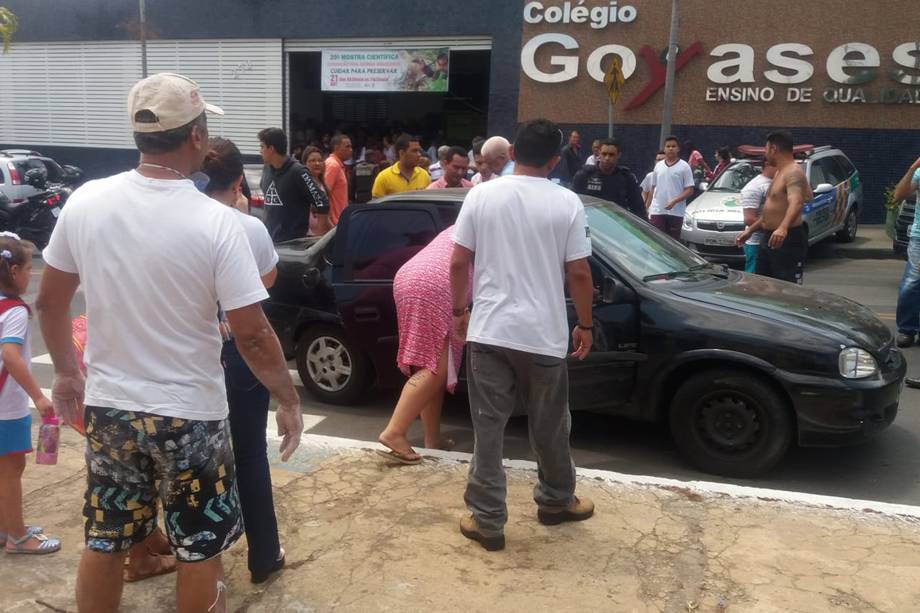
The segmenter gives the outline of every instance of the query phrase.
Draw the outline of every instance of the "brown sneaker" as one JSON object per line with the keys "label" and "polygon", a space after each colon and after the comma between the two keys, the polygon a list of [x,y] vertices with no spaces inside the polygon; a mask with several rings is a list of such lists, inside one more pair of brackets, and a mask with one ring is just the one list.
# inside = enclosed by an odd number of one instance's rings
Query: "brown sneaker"
{"label": "brown sneaker", "polygon": [[586,498],[581,499],[577,497],[567,507],[556,509],[550,509],[542,508],[538,510],[538,519],[541,524],[548,525],[557,525],[566,522],[582,521],[588,519],[593,515],[595,506],[591,500]]}
{"label": "brown sneaker", "polygon": [[503,550],[505,546],[505,539],[504,535],[492,536],[486,536],[480,531],[476,522],[472,515],[461,519],[460,524],[460,532],[467,538],[479,542],[482,547],[488,551],[496,551]]}

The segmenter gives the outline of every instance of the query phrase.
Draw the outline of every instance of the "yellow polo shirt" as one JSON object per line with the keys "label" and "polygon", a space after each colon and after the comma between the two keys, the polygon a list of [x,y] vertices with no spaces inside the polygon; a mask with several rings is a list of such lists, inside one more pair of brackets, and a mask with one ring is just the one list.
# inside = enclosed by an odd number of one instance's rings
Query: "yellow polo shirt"
{"label": "yellow polo shirt", "polygon": [[375,179],[371,194],[375,198],[389,194],[409,191],[426,189],[430,183],[430,177],[427,171],[419,167],[415,167],[411,180],[407,180],[400,172],[398,161],[391,166],[379,172]]}

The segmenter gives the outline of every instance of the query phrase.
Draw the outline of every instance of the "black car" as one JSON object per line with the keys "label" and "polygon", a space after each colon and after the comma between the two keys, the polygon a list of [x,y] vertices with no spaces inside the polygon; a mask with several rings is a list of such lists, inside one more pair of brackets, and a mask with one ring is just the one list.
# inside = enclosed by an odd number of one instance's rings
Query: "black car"
{"label": "black car", "polygon": [[[735,476],[757,476],[775,465],[794,441],[807,446],[837,445],[859,441],[889,425],[895,419],[906,365],[887,327],[868,309],[842,297],[713,265],[615,204],[583,196],[594,248],[590,263],[595,285],[595,348],[587,361],[570,363],[571,408],[648,420],[668,420],[677,446],[696,467],[709,472]],[[336,229],[318,241],[310,239],[279,245],[279,277],[265,308],[289,356],[295,356],[304,385],[321,400],[346,404],[354,401],[371,385],[400,385],[404,380],[394,364],[399,339],[391,283],[398,268],[455,219],[466,190],[438,190],[392,195],[368,205],[349,206]],[[574,306],[569,304],[569,318],[575,322]]]}

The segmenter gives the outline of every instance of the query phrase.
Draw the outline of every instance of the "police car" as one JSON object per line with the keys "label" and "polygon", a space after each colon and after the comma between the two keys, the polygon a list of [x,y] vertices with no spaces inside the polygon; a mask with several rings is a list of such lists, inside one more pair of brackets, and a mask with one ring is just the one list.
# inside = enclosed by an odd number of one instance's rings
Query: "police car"
{"label": "police car", "polygon": [[[740,192],[747,183],[761,172],[763,161],[763,147],[741,146],[737,150],[743,157],[735,160],[708,185],[703,186],[705,191],[687,206],[682,227],[681,238],[690,248],[708,259],[722,261],[744,261],[743,250],[735,245],[735,237],[745,229]],[[858,171],[846,155],[838,149],[828,146],[799,145],[794,149],[797,162],[803,169],[814,193],[814,199],[805,203],[803,214],[804,224],[810,245],[834,235],[839,242],[850,242],[855,239],[858,226],[858,212],[863,204],[863,185]]]}

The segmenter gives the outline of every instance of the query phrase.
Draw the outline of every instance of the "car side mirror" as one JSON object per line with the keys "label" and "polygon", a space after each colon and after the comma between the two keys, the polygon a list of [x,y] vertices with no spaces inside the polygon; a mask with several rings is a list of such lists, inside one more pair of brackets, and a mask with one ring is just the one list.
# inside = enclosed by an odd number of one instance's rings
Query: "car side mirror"
{"label": "car side mirror", "polygon": [[707,182],[701,182],[699,186],[700,190],[703,191],[707,191],[709,187],[709,183]]}
{"label": "car side mirror", "polygon": [[610,276],[604,278],[601,300],[605,304],[626,304],[636,302],[637,298],[635,292],[620,281]]}
{"label": "car side mirror", "polygon": [[814,190],[814,194],[818,195],[827,193],[831,192],[835,190],[835,186],[831,184],[827,183],[822,183],[817,186]]}
{"label": "car side mirror", "polygon": [[306,288],[311,290],[317,287],[321,279],[321,274],[319,268],[311,267],[302,275],[302,283]]}

